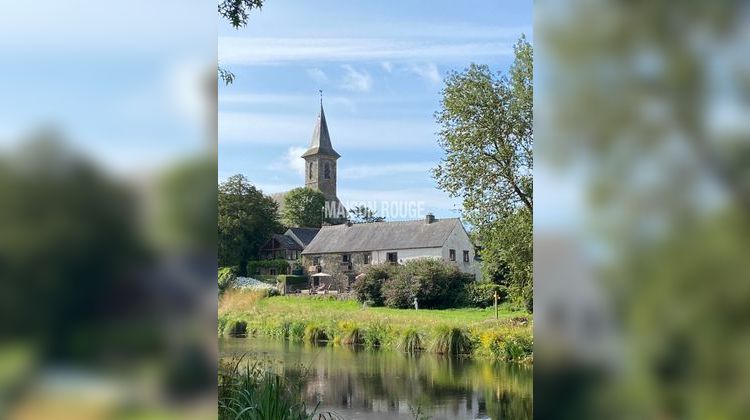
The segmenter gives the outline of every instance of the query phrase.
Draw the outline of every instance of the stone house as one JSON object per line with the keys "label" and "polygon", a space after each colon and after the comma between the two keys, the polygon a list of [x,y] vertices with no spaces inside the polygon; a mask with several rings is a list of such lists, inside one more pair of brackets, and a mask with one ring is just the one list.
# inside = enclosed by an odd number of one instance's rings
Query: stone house
{"label": "stone house", "polygon": [[320,229],[316,228],[295,228],[288,229],[284,234],[275,234],[260,248],[260,258],[266,260],[285,259],[288,263],[288,267],[284,272],[280,272],[275,268],[260,268],[259,272],[250,274],[272,275],[283,274],[292,274],[295,264],[298,264],[302,252],[310,243],[317,234]]}
{"label": "stone house", "polygon": [[454,265],[462,272],[479,276],[479,268],[475,253],[475,247],[459,218],[437,219],[432,215],[427,215],[424,220],[401,221],[323,226],[313,240],[301,253],[305,271],[309,276],[318,272],[330,274],[335,288],[348,289],[355,277],[365,271],[370,265],[382,263],[400,264],[411,259],[424,258],[437,258]]}

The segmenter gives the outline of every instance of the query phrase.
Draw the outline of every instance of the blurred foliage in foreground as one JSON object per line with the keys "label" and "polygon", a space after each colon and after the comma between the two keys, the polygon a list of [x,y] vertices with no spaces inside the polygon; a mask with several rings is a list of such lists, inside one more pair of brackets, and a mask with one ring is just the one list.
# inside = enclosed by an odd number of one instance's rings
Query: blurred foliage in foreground
{"label": "blurred foliage in foreground", "polygon": [[[536,2],[537,78],[535,119],[537,167],[549,172],[548,185],[534,185],[539,198],[558,190],[579,192],[581,197],[567,219],[535,228],[536,324],[535,414],[543,418],[749,418],[750,412],[749,354],[750,262],[750,177],[750,125],[746,122],[750,103],[750,67],[747,60],[748,4],[730,1],[702,2],[599,2],[573,0]],[[553,221],[570,204],[562,199],[553,206],[538,203],[535,219]]]}
{"label": "blurred foliage in foreground", "polygon": [[108,174],[78,152],[56,132],[44,131],[26,140],[0,158],[0,324],[2,328],[0,351],[0,418],[131,418],[137,413],[167,417],[180,410],[178,402],[188,397],[197,401],[212,401],[215,394],[215,336],[200,333],[214,331],[216,319],[215,287],[215,230],[216,211],[215,162],[199,159],[160,174],[122,180]]}

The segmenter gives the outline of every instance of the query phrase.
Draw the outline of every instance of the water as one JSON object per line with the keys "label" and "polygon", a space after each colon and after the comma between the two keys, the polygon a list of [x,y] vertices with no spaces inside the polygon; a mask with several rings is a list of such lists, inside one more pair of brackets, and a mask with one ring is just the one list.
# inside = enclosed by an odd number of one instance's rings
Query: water
{"label": "water", "polygon": [[245,354],[251,359],[259,359],[272,364],[285,375],[299,376],[301,368],[310,368],[303,389],[309,406],[313,407],[320,401],[319,411],[330,411],[345,419],[414,419],[417,409],[429,419],[532,419],[532,370],[528,367],[477,360],[458,359],[429,354],[410,356],[393,351],[357,350],[344,346],[317,346],[257,338],[223,338],[219,343],[222,356]]}

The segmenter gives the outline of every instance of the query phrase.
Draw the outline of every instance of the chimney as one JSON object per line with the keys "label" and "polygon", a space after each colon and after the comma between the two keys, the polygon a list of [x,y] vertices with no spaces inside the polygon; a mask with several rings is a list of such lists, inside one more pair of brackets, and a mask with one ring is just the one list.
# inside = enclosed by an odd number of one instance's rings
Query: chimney
{"label": "chimney", "polygon": [[435,221],[435,217],[432,213],[428,213],[425,217],[425,220],[426,224],[430,224],[434,222]]}

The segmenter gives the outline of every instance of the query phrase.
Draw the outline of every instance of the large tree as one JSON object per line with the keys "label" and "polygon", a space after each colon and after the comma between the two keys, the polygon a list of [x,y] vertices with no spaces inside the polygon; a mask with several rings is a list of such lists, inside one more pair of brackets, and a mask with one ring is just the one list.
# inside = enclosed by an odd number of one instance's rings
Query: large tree
{"label": "large tree", "polygon": [[294,227],[321,227],[324,215],[324,208],[326,201],[325,196],[321,192],[305,187],[300,187],[290,191],[285,195],[283,211],[283,221],[287,226]]}
{"label": "large tree", "polygon": [[270,198],[257,189],[242,175],[233,175],[219,186],[218,203],[218,253],[220,266],[237,266],[241,275],[245,275],[246,265],[249,260],[257,257],[259,249],[268,238],[275,232],[280,232],[282,228],[278,220],[278,205]]}
{"label": "large tree", "polygon": [[436,120],[440,124],[439,143],[446,155],[433,172],[440,188],[463,200],[464,217],[474,226],[483,246],[484,272],[487,277],[505,264],[511,270],[508,276],[513,296],[524,301],[530,308],[532,300],[532,246],[531,241],[533,202],[532,180],[533,160],[532,152],[533,138],[533,76],[532,47],[522,36],[515,46],[515,58],[508,75],[492,72],[488,66],[472,64],[462,72],[453,72],[446,78],[440,110],[436,114]]}

